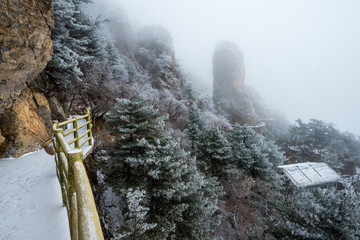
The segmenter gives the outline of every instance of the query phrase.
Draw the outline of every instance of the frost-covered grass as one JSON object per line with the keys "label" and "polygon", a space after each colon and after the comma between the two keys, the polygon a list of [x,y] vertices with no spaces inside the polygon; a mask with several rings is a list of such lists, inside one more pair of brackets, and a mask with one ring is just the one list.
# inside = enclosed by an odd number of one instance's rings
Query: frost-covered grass
{"label": "frost-covered grass", "polygon": [[55,240],[59,240],[70,239],[68,220],[66,210],[62,205],[61,190],[56,175],[54,159],[43,150],[27,154],[19,158],[14,158],[0,159],[0,239],[13,240],[22,240],[27,239],[46,240],[50,239]]}

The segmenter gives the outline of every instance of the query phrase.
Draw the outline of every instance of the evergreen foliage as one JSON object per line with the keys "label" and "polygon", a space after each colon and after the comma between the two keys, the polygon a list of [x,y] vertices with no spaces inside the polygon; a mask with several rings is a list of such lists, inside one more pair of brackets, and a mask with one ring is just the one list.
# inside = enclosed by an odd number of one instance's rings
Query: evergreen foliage
{"label": "evergreen foliage", "polygon": [[306,124],[299,119],[296,121],[296,125],[291,126],[288,134],[282,139],[279,142],[285,152],[286,151],[290,158],[295,162],[312,161],[323,161],[334,167],[341,167],[346,162],[360,162],[360,138],[350,133],[343,133],[336,129],[333,124],[324,122],[320,120],[312,119]]}
{"label": "evergreen foliage", "polygon": [[128,237],[132,239],[137,239],[141,238],[142,239],[147,238],[144,235],[147,231],[156,227],[156,224],[150,224],[146,222],[147,218],[147,214],[150,208],[142,206],[143,200],[146,194],[145,191],[137,190],[139,189],[134,190],[130,188],[126,190],[126,195],[128,210],[127,217],[126,215],[127,220],[125,224],[124,223],[126,229],[123,234],[117,234],[113,239],[122,239]]}
{"label": "evergreen foliage", "polygon": [[172,39],[169,33],[164,27],[158,26],[153,25],[144,27],[138,34],[136,44],[135,53],[135,57],[142,67],[149,72],[152,76],[157,77],[161,76],[169,72],[171,64],[173,63],[173,58],[172,54],[173,48],[172,43]]}
{"label": "evergreen foliage", "polygon": [[53,4],[55,23],[55,27],[52,33],[53,49],[53,58],[49,63],[47,67],[47,71],[49,75],[53,80],[56,84],[62,84],[66,86],[71,82],[81,81],[80,77],[83,76],[79,66],[79,62],[80,56],[72,49],[70,44],[72,40],[69,29],[73,27],[75,8],[73,1],[69,0],[54,0]]}
{"label": "evergreen foliage", "polygon": [[128,75],[126,66],[127,62],[125,57],[120,56],[112,43],[105,39],[103,28],[103,21],[99,19],[95,19],[84,11],[84,6],[93,2],[86,0],[54,0],[53,3],[55,23],[55,28],[52,33],[53,47],[54,53],[53,58],[49,63],[47,67],[47,72],[51,79],[53,81],[61,87],[66,88],[71,85],[72,86],[83,80],[83,76],[89,65],[89,61],[105,63],[110,67],[101,73],[107,76],[104,78],[115,78],[128,79]]}
{"label": "evergreen foliage", "polygon": [[279,178],[275,168],[282,163],[285,159],[282,153],[278,149],[276,145],[269,141],[264,137],[258,134],[248,126],[242,126],[235,124],[232,131],[229,133],[228,138],[231,146],[233,157],[232,159],[234,164],[240,169],[254,177],[277,185]]}
{"label": "evergreen foliage", "polygon": [[316,188],[311,190],[299,192],[291,196],[283,196],[283,198],[277,205],[277,209],[282,216],[281,220],[277,219],[273,221],[269,221],[269,230],[277,239],[317,239],[326,240],[349,239],[360,239],[359,229],[360,223],[360,195],[351,187],[347,187],[343,190],[339,191],[335,189],[324,189]]}
{"label": "evergreen foliage", "polygon": [[186,127],[186,131],[189,138],[191,142],[192,150],[193,151],[194,151],[199,148],[198,147],[200,143],[202,133],[205,129],[205,122],[202,118],[201,114],[198,108],[191,104],[188,108],[189,111],[187,124]]}
{"label": "evergreen foliage", "polygon": [[230,145],[226,139],[222,134],[218,128],[211,128],[202,132],[201,136],[201,140],[199,146],[199,158],[205,165],[205,171],[210,172],[214,176],[219,176],[222,171],[223,171],[225,166],[226,166],[230,163],[232,156]]}
{"label": "evergreen foliage", "polygon": [[[123,215],[108,230],[114,239],[211,239],[212,228],[220,222],[218,214],[218,200],[222,190],[216,179],[222,183],[227,194],[222,214],[230,219],[239,232],[242,222],[251,205],[251,217],[266,216],[269,228],[268,232],[280,239],[359,239],[360,211],[360,196],[350,186],[340,191],[332,189],[315,189],[280,197],[274,215],[270,200],[280,195],[277,167],[285,161],[283,154],[273,142],[258,134],[249,127],[229,124],[221,108],[227,105],[219,100],[220,95],[214,97],[217,101],[217,115],[209,94],[197,98],[183,70],[175,62],[171,36],[167,30],[158,26],[149,26],[142,29],[136,37],[136,42],[131,42],[131,31],[128,23],[121,19],[121,28],[116,35],[118,42],[113,43],[104,36],[103,21],[86,14],[83,7],[92,0],[53,0],[55,27],[52,34],[54,55],[47,68],[48,76],[62,89],[67,88],[66,93],[80,96],[85,104],[91,107],[96,117],[106,117],[108,131],[113,136],[114,144],[107,149],[106,164],[104,168],[106,186],[118,195],[118,205]],[[317,120],[312,120],[307,124],[298,119],[297,125],[291,127],[288,135],[280,141],[284,150],[296,161],[321,160],[333,166],[340,166],[345,162],[360,162],[360,139],[352,134],[339,132],[333,125]],[[242,54],[236,45],[224,42],[216,48],[213,59],[215,79],[231,82],[244,74]],[[143,96],[130,99],[118,99],[111,113],[107,113],[119,95],[134,96],[145,92],[161,113],[168,113],[172,124],[167,124],[167,128],[177,128],[178,133],[184,129],[187,114],[186,133],[191,143],[192,151],[191,156],[180,148],[179,141],[164,129],[166,116],[162,116],[153,108],[147,105]],[[244,88],[244,96],[254,98],[251,92]],[[212,177],[207,177],[196,168],[203,165],[204,173]],[[186,110],[184,99],[191,103]],[[159,80],[167,84],[152,84]],[[225,94],[221,89],[215,94]],[[238,108],[236,100],[233,108]],[[229,132],[225,138],[223,132]]]}
{"label": "evergreen foliage", "polygon": [[[208,239],[212,226],[218,222],[218,218],[214,215],[217,209],[217,201],[220,189],[216,182],[210,179],[206,179],[197,172],[194,159],[189,157],[187,153],[179,148],[179,143],[168,133],[163,129],[166,116],[160,116],[156,110],[146,105],[144,98],[135,98],[131,99],[118,99],[115,107],[107,119],[109,132],[117,137],[116,144],[108,149],[109,155],[107,171],[107,180],[120,195],[133,194],[129,189],[137,189],[143,193],[143,207],[148,208],[148,218],[143,221],[144,226],[152,226],[156,224],[155,228],[144,230],[139,229],[140,232],[146,232],[147,239]],[[132,223],[129,205],[126,211],[128,224]],[[125,233],[131,232],[133,237],[134,232],[125,229],[135,229],[130,227],[123,227]]]}

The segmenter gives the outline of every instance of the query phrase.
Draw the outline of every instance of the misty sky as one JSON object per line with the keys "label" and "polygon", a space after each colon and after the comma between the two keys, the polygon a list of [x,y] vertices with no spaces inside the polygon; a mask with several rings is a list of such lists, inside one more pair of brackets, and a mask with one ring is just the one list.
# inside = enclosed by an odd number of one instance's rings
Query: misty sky
{"label": "misty sky", "polygon": [[111,7],[120,6],[129,19],[140,25],[158,24],[167,27],[173,38],[177,57],[185,69],[201,80],[203,89],[212,87],[212,55],[216,44],[221,40],[227,40],[236,43],[244,53],[246,72],[245,83],[256,89],[269,106],[284,114],[291,122],[298,117],[304,120],[314,118],[335,123],[339,129],[360,134],[360,0],[257,0],[112,0],[101,0],[111,2]]}

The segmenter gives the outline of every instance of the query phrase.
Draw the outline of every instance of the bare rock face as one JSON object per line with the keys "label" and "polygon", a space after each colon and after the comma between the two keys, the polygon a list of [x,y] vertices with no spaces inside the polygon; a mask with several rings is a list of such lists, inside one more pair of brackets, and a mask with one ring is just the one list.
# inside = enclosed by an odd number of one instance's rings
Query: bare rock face
{"label": "bare rock face", "polygon": [[54,20],[52,12],[52,5],[50,0],[0,0],[0,114],[12,106],[13,103],[25,88],[27,84],[31,82],[46,66],[51,59],[52,55],[51,31],[54,27]]}
{"label": "bare rock face", "polygon": [[228,42],[222,42],[216,47],[213,58],[213,75],[214,79],[213,86],[213,98],[216,108],[227,115],[231,123],[236,123],[249,125],[258,128],[264,125],[261,119],[268,119],[266,112],[257,97],[254,91],[244,85],[245,75],[244,58],[242,53],[239,48],[235,44]]}
{"label": "bare rock face", "polygon": [[51,114],[49,104],[46,98],[41,91],[29,87],[31,82],[41,73],[52,57],[52,52],[51,31],[54,27],[54,21],[51,0],[0,0],[0,132],[0,157],[9,156],[18,157],[41,146],[51,135]]}
{"label": "bare rock face", "polygon": [[39,92],[35,90],[30,90],[29,88],[25,88],[19,97],[14,103],[10,109],[7,109],[0,119],[0,129],[2,129],[2,134],[6,139],[7,143],[5,149],[3,149],[3,156],[11,156],[18,157],[24,154],[42,146],[45,141],[51,137],[51,113],[47,98]]}
{"label": "bare rock face", "polygon": [[51,110],[51,119],[58,120],[59,122],[67,120],[66,119],[66,115],[64,111],[62,106],[58,100],[55,96],[53,96],[49,98],[48,99],[49,106]]}
{"label": "bare rock face", "polygon": [[6,141],[5,137],[2,136],[1,131],[0,129],[0,157],[3,151],[4,152],[6,148]]}
{"label": "bare rock face", "polygon": [[233,89],[240,89],[243,87],[245,78],[245,73],[244,58],[242,53],[239,48],[235,44],[228,42],[222,42],[216,47],[213,58],[213,64],[214,88],[221,92],[230,88]]}

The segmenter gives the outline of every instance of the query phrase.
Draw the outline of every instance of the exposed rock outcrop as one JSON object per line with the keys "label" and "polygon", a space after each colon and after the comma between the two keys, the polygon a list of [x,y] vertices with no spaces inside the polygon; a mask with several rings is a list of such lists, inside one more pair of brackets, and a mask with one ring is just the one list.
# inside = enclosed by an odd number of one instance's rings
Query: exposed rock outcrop
{"label": "exposed rock outcrop", "polygon": [[54,21],[52,9],[52,5],[50,0],[41,0],[37,1],[29,0],[0,0],[0,132],[0,157],[7,156],[13,156],[17,157],[25,153],[33,150],[42,145],[43,141],[47,140],[50,136],[51,120],[51,114],[49,104],[46,98],[41,91],[29,87],[31,82],[42,72],[52,57],[52,50],[51,31],[54,27]]}
{"label": "exposed rock outcrop", "polygon": [[240,89],[243,87],[245,78],[245,73],[244,58],[242,53],[239,48],[235,44],[228,42],[222,42],[216,47],[213,58],[213,66],[214,88],[218,89],[216,93],[221,93],[228,90],[229,88],[234,89]]}
{"label": "exposed rock outcrop", "polygon": [[0,119],[0,129],[2,129],[2,134],[6,139],[7,143],[2,155],[18,157],[24,154],[42,146],[43,142],[51,137],[51,111],[47,99],[39,92],[35,90],[30,90],[29,88],[25,88],[9,110],[8,108]]}
{"label": "exposed rock outcrop", "polygon": [[0,155],[1,157],[1,153],[5,151],[6,147],[6,141],[5,137],[2,136],[1,131],[0,129]]}
{"label": "exposed rock outcrop", "polygon": [[265,108],[252,89],[244,85],[245,75],[244,58],[242,53],[239,48],[235,44],[228,42],[221,42],[215,50],[213,58],[213,74],[214,78],[213,87],[213,98],[216,108],[220,111],[224,112],[232,123],[237,123],[249,125],[255,128],[263,128],[264,124],[263,119],[269,119]]}
{"label": "exposed rock outcrop", "polygon": [[30,82],[43,70],[51,59],[52,55],[51,31],[54,27],[51,0],[45,0],[36,1],[30,0],[0,0],[0,114],[10,107],[26,86]]}
{"label": "exposed rock outcrop", "polygon": [[62,106],[58,100],[55,96],[53,96],[49,98],[48,99],[49,106],[51,110],[51,119],[57,120],[60,121],[65,121],[66,119],[66,115],[62,107]]}

